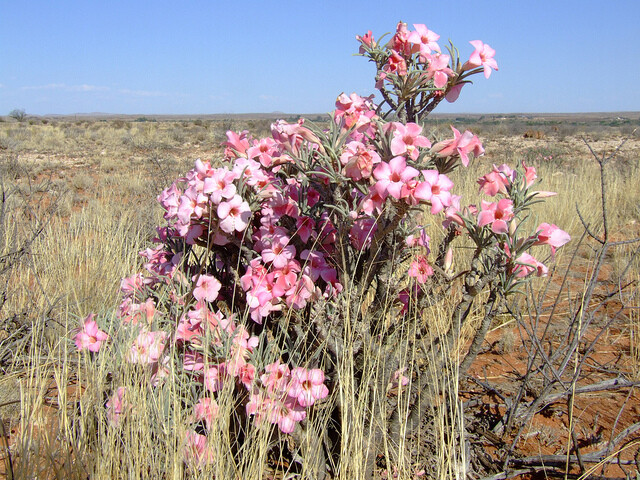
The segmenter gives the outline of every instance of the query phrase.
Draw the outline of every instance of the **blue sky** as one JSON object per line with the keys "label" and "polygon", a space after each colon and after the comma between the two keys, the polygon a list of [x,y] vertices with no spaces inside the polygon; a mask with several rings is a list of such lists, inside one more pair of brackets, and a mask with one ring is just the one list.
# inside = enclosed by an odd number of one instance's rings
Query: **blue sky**
{"label": "blue sky", "polygon": [[478,113],[640,111],[640,26],[640,2],[636,0],[545,0],[367,1],[162,1],[91,1],[0,0],[0,115],[21,107],[31,114],[96,112],[142,114],[246,113],[257,112],[317,113],[330,111],[339,92],[373,93],[374,69],[364,58],[353,56],[358,46],[354,37],[371,29],[376,37],[395,29],[398,19],[411,24],[422,23],[441,36],[440,45],[451,39],[465,61],[473,50],[468,41],[479,39],[495,48],[499,69],[489,79],[477,75],[472,86],[466,86],[457,102],[435,111]]}

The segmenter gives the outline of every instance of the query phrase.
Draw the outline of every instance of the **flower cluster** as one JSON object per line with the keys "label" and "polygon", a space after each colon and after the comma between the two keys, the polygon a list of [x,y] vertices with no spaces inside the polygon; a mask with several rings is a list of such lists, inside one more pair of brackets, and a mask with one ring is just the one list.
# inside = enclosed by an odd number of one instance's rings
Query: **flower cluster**
{"label": "flower cluster", "polygon": [[[465,64],[440,51],[439,36],[420,24],[412,32],[401,22],[391,40],[381,47],[370,32],[360,38],[360,53],[377,62],[379,87],[398,121],[389,121],[371,97],[340,94],[325,129],[301,119],[294,123],[275,121],[267,138],[253,138],[248,131],[228,132],[221,161],[198,160],[186,176],[177,179],[157,197],[167,223],[157,229],[156,245],[141,252],[145,271],[121,280],[123,299],[116,314],[121,324],[115,341],[125,342],[124,361],[148,374],[151,387],[160,387],[173,374],[182,375],[195,397],[186,440],[186,458],[200,464],[214,461],[206,439],[220,415],[219,396],[229,391],[259,429],[276,425],[282,434],[291,434],[318,402],[325,401],[336,378],[330,368],[342,361],[339,350],[318,346],[319,339],[327,337],[327,321],[345,321],[322,306],[337,304],[346,285],[364,292],[375,277],[382,279],[384,265],[393,270],[395,258],[413,258],[404,273],[410,285],[389,286],[388,290],[406,316],[419,297],[427,298],[432,277],[445,278],[452,272],[453,249],[444,244],[439,266],[430,259],[430,238],[416,219],[437,215],[450,232],[469,235],[482,251],[497,251],[506,264],[507,284],[547,269],[527,252],[533,245],[550,245],[553,252],[570,238],[555,225],[541,224],[532,236],[518,238],[519,214],[548,192],[529,192],[536,179],[535,169],[523,165],[514,170],[503,164],[478,180],[482,192],[499,200],[463,207],[449,174],[460,164],[467,166],[472,158],[484,155],[484,148],[476,135],[453,128],[453,138],[431,143],[418,119],[444,97],[455,98],[469,75],[497,69],[493,49],[479,41],[471,42],[475,50]],[[90,315],[75,338],[78,349],[97,352],[108,338]],[[107,419],[116,426],[131,406],[124,387],[116,385],[107,405]],[[388,389],[399,389],[410,382],[398,369]],[[409,96],[395,104],[386,87],[390,85]],[[299,337],[305,348],[297,352],[292,338]],[[386,299],[375,297],[380,307]]]}

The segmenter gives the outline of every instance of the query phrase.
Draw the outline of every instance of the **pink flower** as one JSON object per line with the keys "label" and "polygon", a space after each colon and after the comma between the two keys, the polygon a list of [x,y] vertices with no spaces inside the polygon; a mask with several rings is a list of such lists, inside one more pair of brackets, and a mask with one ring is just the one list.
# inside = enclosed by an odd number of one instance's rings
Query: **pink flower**
{"label": "pink flower", "polygon": [[445,175],[440,173],[436,170],[423,170],[422,173],[426,181],[417,188],[416,195],[431,203],[431,213],[436,214],[451,205],[452,197],[450,191],[454,185],[452,181]]}
{"label": "pink flower", "polygon": [[292,370],[291,375],[291,381],[287,392],[289,396],[296,399],[300,406],[305,407],[313,405],[316,401],[327,397],[329,393],[328,389],[324,384],[324,372],[320,369],[314,369],[308,370],[304,368],[298,367]]}
{"label": "pink flower", "polygon": [[447,140],[436,143],[432,149],[437,155],[439,157],[456,156],[454,155],[459,155],[464,166],[468,166],[469,162],[468,154],[472,153],[474,157],[478,157],[484,154],[484,149],[479,139],[468,130],[462,134],[455,128],[451,125],[454,135],[454,139]]}
{"label": "pink flower", "polygon": [[425,56],[431,53],[432,49],[434,51],[440,52],[440,48],[437,41],[440,37],[439,35],[427,29],[427,27],[423,24],[414,24],[415,31],[411,32],[408,36],[408,41],[418,47],[421,56]]}
{"label": "pink flower", "polygon": [[534,245],[547,245],[551,246],[552,253],[555,254],[555,250],[560,247],[569,242],[571,238],[568,233],[560,229],[554,224],[543,223],[538,226],[537,232],[537,239]]}
{"label": "pink flower", "polygon": [[408,31],[406,23],[400,21],[397,25],[396,32],[389,42],[387,46],[393,50],[403,55],[408,56],[412,54],[413,46],[409,41],[410,32]]}
{"label": "pink flower", "polygon": [[75,337],[75,343],[78,350],[79,351],[86,349],[92,352],[99,352],[103,342],[107,341],[109,338],[108,334],[98,328],[96,321],[93,319],[97,316],[94,314],[89,314],[84,320],[82,328]]}
{"label": "pink flower", "polygon": [[503,234],[508,232],[508,227],[507,222],[513,218],[513,202],[509,199],[503,198],[498,202],[490,203],[482,200],[482,210],[478,216],[478,225],[482,227],[491,223],[491,230],[497,234]]}
{"label": "pink flower", "polygon": [[203,184],[203,193],[209,195],[209,197],[214,204],[219,204],[223,199],[230,199],[236,194],[236,187],[232,182],[237,178],[237,174],[225,168],[216,168],[210,177],[205,178]]}
{"label": "pink flower", "polygon": [[409,277],[415,278],[418,283],[422,284],[426,282],[429,276],[433,275],[434,272],[432,267],[428,264],[427,259],[423,256],[418,256],[416,260],[411,263],[408,273]]}
{"label": "pink flower", "polygon": [[398,75],[403,76],[407,75],[407,67],[406,60],[396,51],[392,50],[392,52],[383,68],[386,72]]}
{"label": "pink flower", "polygon": [[392,122],[393,132],[393,138],[391,141],[391,150],[392,154],[397,156],[407,154],[411,159],[416,160],[419,155],[418,147],[431,147],[431,143],[428,138],[420,135],[422,131],[422,127],[414,123],[408,123],[404,125],[398,122]]}
{"label": "pink flower", "polygon": [[289,383],[290,377],[290,370],[287,364],[282,364],[279,360],[271,364],[270,364],[265,367],[265,372],[260,378],[262,383],[269,393],[274,393],[279,394],[285,391]]}
{"label": "pink flower", "polygon": [[361,250],[370,246],[373,236],[377,230],[377,222],[375,218],[367,217],[369,218],[362,218],[355,221],[350,229],[349,236],[351,243],[356,249]]}
{"label": "pink flower", "polygon": [[434,86],[438,88],[442,88],[446,86],[448,81],[448,78],[455,73],[449,67],[450,56],[443,54],[437,53],[435,54],[429,54],[425,55],[425,61],[428,61],[427,78],[434,80]]}
{"label": "pink flower", "polygon": [[445,98],[449,103],[453,103],[458,99],[462,89],[463,85],[464,87],[464,82],[459,84],[455,85],[449,89],[448,90],[445,96]]}
{"label": "pink flower", "polygon": [[127,361],[134,363],[146,364],[155,363],[158,361],[164,350],[167,333],[163,331],[156,331],[150,332],[143,330],[138,335],[126,357]]}
{"label": "pink flower", "polygon": [[430,238],[425,229],[420,227],[419,231],[416,235],[412,234],[408,236],[405,241],[407,246],[411,248],[411,247],[415,247],[420,246],[426,248],[429,253],[430,249]]}
{"label": "pink flower", "polygon": [[345,167],[344,171],[346,176],[356,181],[358,181],[364,178],[368,178],[372,175],[373,166],[381,162],[379,154],[373,148],[367,147],[362,143],[357,141],[351,141],[346,146],[345,150],[340,157],[340,161]]}
{"label": "pink flower", "polygon": [[207,436],[198,433],[194,431],[190,431],[186,433],[185,442],[185,448],[184,452],[185,460],[190,463],[193,463],[200,466],[213,463],[215,458],[213,449],[207,444]]}
{"label": "pink flower", "polygon": [[522,253],[516,260],[516,265],[513,269],[513,273],[519,278],[523,278],[535,272],[538,277],[546,276],[548,273],[548,268],[528,253]]}
{"label": "pink flower", "polygon": [[359,49],[359,53],[362,54],[366,52],[366,48],[371,48],[377,46],[372,33],[371,30],[368,30],[367,33],[361,36],[357,34],[356,39],[362,44]]}
{"label": "pink flower", "polygon": [[208,397],[204,397],[199,399],[194,408],[193,420],[197,422],[198,421],[204,421],[208,429],[209,429],[211,425],[218,415],[219,407],[215,399]]}
{"label": "pink flower", "polygon": [[218,205],[217,212],[220,221],[219,222],[220,229],[227,233],[234,233],[235,231],[242,232],[247,226],[252,214],[248,203],[242,199],[237,193],[232,199],[226,202],[222,202]]}
{"label": "pink flower", "polygon": [[411,179],[419,175],[419,171],[412,167],[407,166],[405,158],[401,156],[396,156],[389,163],[381,162],[376,168],[373,173],[376,180],[378,180],[374,187],[380,196],[387,194],[398,200],[401,196],[402,186]]}
{"label": "pink flower", "polygon": [[479,40],[475,40],[470,42],[475,49],[476,50],[472,53],[468,62],[473,67],[484,66],[484,74],[485,78],[489,78],[492,68],[497,71],[498,67],[497,63],[494,58],[495,50],[488,45]]}
{"label": "pink flower", "polygon": [[118,424],[125,412],[130,406],[125,397],[126,392],[125,387],[118,387],[114,393],[106,403],[107,415],[107,419],[110,425],[114,426]]}
{"label": "pink flower", "polygon": [[214,302],[217,298],[222,284],[214,277],[209,275],[194,275],[192,279],[193,281],[197,280],[196,287],[193,292],[193,296],[199,301],[204,300],[208,302]]}
{"label": "pink flower", "polygon": [[224,382],[228,377],[225,364],[223,363],[218,365],[210,367],[205,369],[204,380],[204,385],[209,391],[214,392],[221,390],[224,386]]}
{"label": "pink flower", "polygon": [[288,262],[294,258],[296,253],[296,249],[293,245],[289,245],[290,238],[283,235],[279,235],[274,237],[270,247],[263,249],[261,253],[262,258],[265,263],[271,262],[274,268],[282,268],[286,266]]}
{"label": "pink flower", "polygon": [[490,196],[495,196],[499,192],[506,195],[507,191],[506,187],[510,184],[510,179],[494,165],[492,171],[480,178],[477,182],[480,186],[481,191]]}

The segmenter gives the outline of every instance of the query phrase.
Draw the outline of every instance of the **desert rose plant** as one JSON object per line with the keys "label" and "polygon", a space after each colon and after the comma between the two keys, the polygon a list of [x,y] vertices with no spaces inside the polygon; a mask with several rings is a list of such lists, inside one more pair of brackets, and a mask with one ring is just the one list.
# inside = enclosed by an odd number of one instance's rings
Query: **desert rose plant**
{"label": "desert rose plant", "polygon": [[[266,432],[265,459],[275,450],[315,478],[340,472],[341,460],[353,446],[349,433],[353,404],[367,411],[368,450],[362,454],[362,471],[370,475],[384,457],[390,473],[403,454],[390,447],[415,434],[428,420],[428,399],[443,394],[432,381],[431,369],[468,369],[494,317],[503,312],[504,300],[533,275],[546,275],[547,267],[531,255],[532,246],[549,245],[553,252],[570,238],[554,224],[527,225],[529,207],[551,193],[535,191],[536,173],[532,167],[499,165],[477,181],[484,196],[479,205],[464,205],[450,176],[454,169],[485,153],[480,140],[470,132],[453,129],[453,138],[432,143],[420,122],[441,100],[455,101],[471,75],[498,70],[492,48],[476,39],[469,61],[462,63],[453,44],[443,54],[437,35],[425,26],[400,23],[388,42],[377,41],[370,32],[358,38],[361,54],[376,64],[376,86],[382,99],[378,106],[371,97],[339,94],[328,126],[320,127],[302,119],[294,123],[275,121],[267,138],[253,138],[249,132],[228,132],[222,161],[196,160],[194,168],[158,195],[167,224],[158,227],[155,245],[141,252],[145,271],[123,279],[117,327],[107,328],[104,320],[88,317],[74,339],[78,350],[119,357],[120,362],[136,367],[150,395],[174,381],[189,414],[180,443],[186,468],[199,470],[221,461],[212,445],[213,431],[233,432],[231,457],[240,458],[254,431]],[[111,372],[106,404],[106,420],[114,430],[141,415],[117,372]],[[472,310],[485,312],[462,362],[452,365],[449,357]],[[424,312],[452,297],[455,301],[445,331],[437,332],[424,321]],[[442,224],[440,245],[432,245],[424,226]],[[453,253],[456,242],[465,244],[472,255]]]}

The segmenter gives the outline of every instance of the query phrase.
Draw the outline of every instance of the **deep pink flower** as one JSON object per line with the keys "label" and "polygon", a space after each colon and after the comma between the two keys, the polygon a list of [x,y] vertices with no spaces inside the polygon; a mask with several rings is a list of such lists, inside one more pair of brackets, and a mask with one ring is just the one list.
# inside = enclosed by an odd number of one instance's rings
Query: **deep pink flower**
{"label": "deep pink flower", "polygon": [[371,48],[377,46],[372,33],[371,30],[368,30],[367,33],[361,36],[357,34],[356,39],[362,44],[359,49],[359,53],[362,54],[366,52],[366,48]]}
{"label": "deep pink flower", "polygon": [[491,223],[491,230],[497,234],[503,234],[508,232],[508,227],[507,222],[513,218],[513,202],[509,199],[503,198],[498,202],[490,203],[482,200],[482,210],[478,216],[478,225],[482,227]]}
{"label": "deep pink flower", "polygon": [[494,58],[495,50],[488,45],[479,40],[469,41],[476,50],[472,53],[468,62],[473,67],[483,66],[485,78],[489,78],[492,68],[497,71],[498,67],[497,63]]}
{"label": "deep pink flower", "polygon": [[389,42],[387,46],[393,50],[407,57],[411,55],[413,49],[413,45],[409,41],[410,32],[407,28],[407,24],[403,22],[398,22],[396,32]]}
{"label": "deep pink flower", "polygon": [[432,267],[429,264],[425,256],[418,256],[415,261],[412,262],[409,269],[408,274],[409,277],[415,278],[418,283],[422,284],[426,282],[429,276],[433,275],[434,272]]}
{"label": "deep pink flower", "polygon": [[97,324],[94,319],[97,315],[93,314],[89,314],[84,320],[82,328],[75,337],[75,343],[78,350],[79,351],[86,349],[93,352],[99,352],[103,342],[107,341],[109,337],[107,333],[99,329]]}
{"label": "deep pink flower", "polygon": [[407,75],[407,67],[406,60],[399,53],[392,49],[392,52],[383,68],[386,72],[397,75],[402,76]]}

